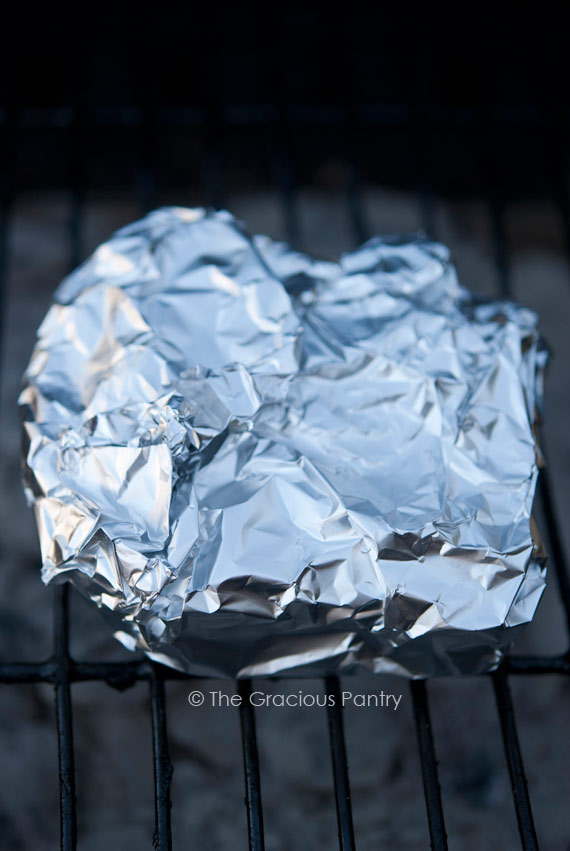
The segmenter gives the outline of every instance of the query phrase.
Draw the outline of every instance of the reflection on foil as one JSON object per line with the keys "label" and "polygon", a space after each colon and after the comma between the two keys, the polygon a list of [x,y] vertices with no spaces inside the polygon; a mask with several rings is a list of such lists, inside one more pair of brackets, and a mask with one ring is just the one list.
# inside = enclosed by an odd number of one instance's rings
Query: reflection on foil
{"label": "reflection on foil", "polygon": [[229,213],[173,208],[159,210],[118,233],[61,284],[41,328],[20,399],[24,417],[25,488],[40,530],[44,582],[70,580],[107,614],[120,641],[162,662],[198,674],[238,676],[284,673],[306,674],[371,670],[415,676],[482,671],[495,667],[520,626],[532,618],[545,584],[544,552],[530,522],[538,468],[532,423],[541,403],[541,379],[546,360],[532,312],[508,302],[479,302],[459,286],[446,247],[419,237],[373,239],[336,263],[314,261],[264,237],[250,238]]}

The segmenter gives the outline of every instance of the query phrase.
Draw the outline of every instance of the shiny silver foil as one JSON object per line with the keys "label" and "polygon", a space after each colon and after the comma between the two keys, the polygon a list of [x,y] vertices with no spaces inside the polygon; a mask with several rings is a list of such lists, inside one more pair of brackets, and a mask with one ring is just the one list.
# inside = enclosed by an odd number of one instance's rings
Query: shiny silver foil
{"label": "shiny silver foil", "polygon": [[25,487],[39,527],[45,583],[70,580],[107,614],[120,641],[168,665],[196,674],[234,676],[372,671],[420,677],[444,673],[476,673],[495,667],[520,626],[532,618],[545,584],[544,554],[530,518],[537,477],[537,449],[532,425],[541,402],[541,378],[546,356],[537,336],[535,314],[511,303],[477,301],[459,286],[446,247],[417,236],[376,238],[336,262],[317,262],[265,237],[250,238],[229,213],[169,207],[119,231],[61,284],[39,332],[20,399],[24,419]]}

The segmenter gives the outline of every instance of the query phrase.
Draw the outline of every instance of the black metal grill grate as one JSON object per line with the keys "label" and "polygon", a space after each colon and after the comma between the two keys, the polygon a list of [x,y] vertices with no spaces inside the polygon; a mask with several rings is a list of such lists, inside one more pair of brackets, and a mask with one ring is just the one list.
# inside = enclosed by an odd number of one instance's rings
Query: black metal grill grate
{"label": "black metal grill grate", "polygon": [[[61,850],[75,850],[77,838],[71,686],[77,682],[100,681],[122,690],[141,680],[148,683],[151,712],[154,762],[155,816],[154,848],[164,851],[172,848],[170,787],[173,768],[169,759],[164,681],[171,679],[187,679],[183,674],[147,661],[113,662],[84,662],[73,659],[68,652],[68,587],[55,588],[53,655],[43,663],[5,663],[0,665],[0,682],[7,684],[47,682],[54,685],[59,751]],[[533,674],[570,674],[570,654],[548,657],[509,657],[491,677],[495,694],[498,720],[502,734],[522,848],[530,851],[538,846],[508,680],[510,675]],[[429,685],[420,680],[410,684],[427,811],[431,848],[441,850],[448,848],[429,705]],[[249,848],[262,851],[264,844],[260,770],[256,738],[255,712],[247,700],[251,686],[247,680],[236,684],[242,699],[240,712]],[[66,125],[71,147],[70,174],[71,201],[69,219],[70,263],[73,267],[80,260],[85,188],[85,136],[92,118],[75,109]],[[327,708],[340,849],[355,848],[347,757],[340,700]],[[140,142],[136,186],[144,210],[154,206],[156,199],[155,143],[158,125],[164,130],[168,119],[146,110],[137,113],[137,130]],[[542,471],[539,482],[539,500],[549,542],[550,563],[555,573],[570,634],[570,583],[560,534],[558,530],[547,471]],[[280,196],[289,238],[295,243],[300,235],[293,178],[295,163],[289,152],[282,115],[271,131],[280,142],[275,148],[275,187]],[[15,194],[12,175],[17,117],[6,113],[2,127],[4,165],[0,201],[0,282],[6,261],[6,235]],[[495,258],[502,295],[510,295],[509,256],[503,221],[503,199],[495,196],[488,199],[488,214],[494,241]],[[358,243],[368,236],[354,158],[346,157],[350,173],[345,200],[355,239]],[[434,235],[428,155],[419,158],[426,171],[417,175],[418,199],[426,231]],[[221,154],[216,146],[208,147],[207,192],[214,205],[223,204]],[[565,196],[555,196],[566,236],[570,233]],[[221,117],[206,115],[211,140],[216,139]],[[339,681],[335,678],[325,680],[327,694],[339,697]],[[412,115],[410,129],[417,125]],[[310,120],[318,124],[318,114]]]}

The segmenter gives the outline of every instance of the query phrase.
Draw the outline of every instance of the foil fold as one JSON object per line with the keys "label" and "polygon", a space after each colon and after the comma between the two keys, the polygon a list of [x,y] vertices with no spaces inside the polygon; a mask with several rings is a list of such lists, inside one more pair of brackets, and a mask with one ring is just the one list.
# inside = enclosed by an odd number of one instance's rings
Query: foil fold
{"label": "foil fold", "polygon": [[521,626],[532,618],[545,584],[545,555],[531,517],[538,470],[533,424],[542,404],[542,379],[546,358],[533,312],[508,302],[478,300],[459,285],[447,248],[419,236],[375,238],[337,262],[315,261],[265,237],[250,237],[230,213],[167,207],[119,231],[61,284],[41,326],[19,400],[23,416],[25,491],[38,523],[45,583],[69,581],[98,605],[125,646],[190,673],[220,676],[303,675],[373,671],[420,677],[449,673],[477,673],[495,668]]}

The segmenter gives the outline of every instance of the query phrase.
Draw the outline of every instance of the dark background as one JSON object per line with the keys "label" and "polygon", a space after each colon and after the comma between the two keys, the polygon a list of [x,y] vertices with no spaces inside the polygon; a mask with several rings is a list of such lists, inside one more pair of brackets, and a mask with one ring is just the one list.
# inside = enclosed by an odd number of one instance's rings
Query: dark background
{"label": "dark background", "polygon": [[[199,186],[204,180],[205,161],[213,152],[226,154],[222,167],[226,179],[256,184],[273,180],[277,155],[293,154],[296,182],[314,182],[325,154],[356,159],[363,180],[413,188],[428,175],[436,189],[454,195],[492,187],[509,194],[544,193],[566,155],[568,122],[568,52],[564,22],[545,5],[522,3],[491,8],[465,4],[451,11],[425,4],[384,4],[372,7],[306,9],[286,7],[268,12],[245,7],[161,6],[146,10],[83,5],[81,11],[65,13],[52,7],[20,11],[13,27],[5,29],[2,82],[5,123],[16,121],[21,108],[17,161],[10,170],[21,186],[58,185],[73,180],[98,188],[130,187],[142,170],[152,167],[162,187]],[[69,156],[62,159],[60,145],[69,146]],[[71,124],[74,134],[60,132]]]}
{"label": "dark background", "polygon": [[[160,204],[228,206],[252,229],[332,258],[375,232],[425,230],[450,245],[462,282],[486,296],[509,295],[537,310],[553,355],[548,375],[544,435],[560,537],[549,521],[554,513],[539,499],[537,517],[553,556],[547,590],[534,621],[514,648],[518,658],[553,659],[544,670],[568,670],[569,601],[564,557],[570,501],[569,385],[570,265],[568,36],[562,12],[543,4],[461,5],[452,11],[413,4],[311,9],[164,5],[126,9],[100,5],[5,9],[0,56],[0,292],[3,328],[0,421],[0,666],[48,658],[52,644],[52,595],[39,580],[39,554],[32,514],[25,507],[19,480],[18,388],[40,322],[59,280],[115,229]],[[122,693],[99,681],[72,685],[79,845],[82,851],[150,848],[153,830],[153,775],[148,683],[140,681]],[[428,688],[449,844],[463,851],[521,848],[492,681],[484,677],[430,681]],[[403,692],[401,708],[392,716],[365,709],[344,712],[357,848],[425,849],[429,840],[411,692],[406,681],[382,678],[358,683],[359,690]],[[186,683],[166,682],[168,733],[173,770],[173,848],[247,848],[238,712],[189,710]],[[267,849],[336,848],[335,804],[326,718],[312,710],[257,711]],[[11,851],[47,851],[58,844],[58,764],[53,687],[38,682],[0,687],[0,846]],[[570,778],[567,724],[570,693],[565,675],[509,676],[539,841],[549,851],[568,851]],[[91,608],[72,594],[70,643],[75,659],[132,661]]]}

